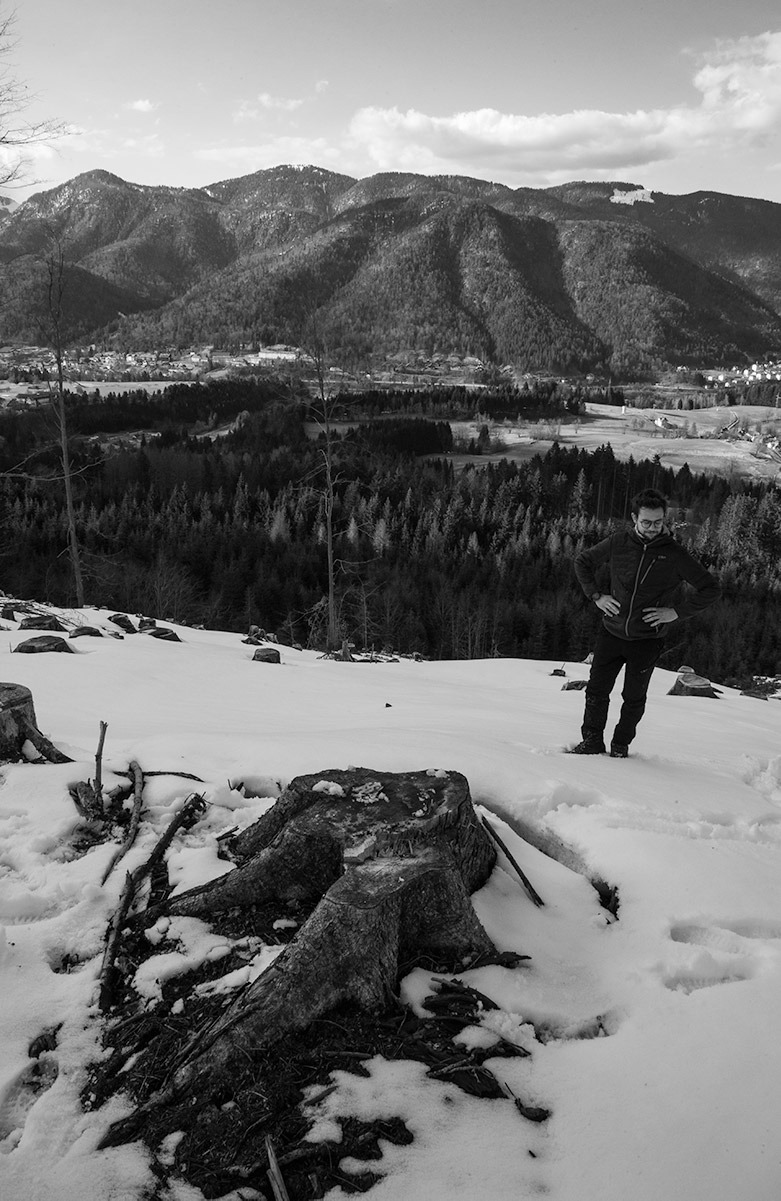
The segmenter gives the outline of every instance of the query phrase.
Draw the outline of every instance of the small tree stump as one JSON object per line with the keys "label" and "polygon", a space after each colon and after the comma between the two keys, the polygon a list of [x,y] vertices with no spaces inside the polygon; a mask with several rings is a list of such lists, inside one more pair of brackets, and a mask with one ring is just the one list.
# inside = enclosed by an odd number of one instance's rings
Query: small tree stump
{"label": "small tree stump", "polygon": [[685,696],[697,696],[718,699],[718,695],[714,690],[709,680],[692,672],[686,672],[679,675],[672,687],[668,692],[668,695]]}
{"label": "small tree stump", "polygon": [[56,652],[75,653],[66,640],[58,635],[40,635],[40,636],[28,639],[16,645],[13,653],[49,653]]}
{"label": "small tree stump", "polygon": [[136,628],[130,618],[125,614],[118,613],[111,616],[108,620],[127,633],[133,634],[137,632]]}
{"label": "small tree stump", "polygon": [[252,661],[257,662],[262,662],[276,664],[281,664],[281,656],[279,651],[274,648],[268,647],[258,647],[254,652]]}
{"label": "small tree stump", "polygon": [[29,689],[16,683],[0,683],[0,760],[13,761],[23,758],[23,747],[25,742],[29,740],[42,756],[51,762],[62,763],[72,761],[55,747],[38,729],[32,695]]}
{"label": "small tree stump", "polygon": [[144,632],[151,638],[172,642],[182,642],[177,633],[172,629],[167,627],[160,627],[156,626],[139,632]]}
{"label": "small tree stump", "polygon": [[468,895],[487,881],[496,860],[495,848],[475,813],[465,777],[455,772],[381,773],[350,767],[295,778],[269,812],[233,840],[229,850],[238,866],[225,876],[176,897],[144,915],[146,921],[170,914],[206,918],[223,909],[250,908],[271,899],[309,901],[315,907],[295,938],[256,981],[243,990],[217,1021],[195,1034],[182,1053],[167,1086],[150,1103],[167,1103],[187,1092],[205,1090],[204,1096],[229,1086],[235,1074],[282,1036],[306,1028],[313,1020],[342,1002],[352,1002],[367,1010],[380,1009],[396,991],[400,965],[426,954],[438,963],[463,966],[496,950],[475,914]]}
{"label": "small tree stump", "polygon": [[0,760],[20,759],[23,745],[27,738],[26,730],[30,726],[37,728],[37,723],[31,690],[21,685],[12,683],[0,683]]}
{"label": "small tree stump", "polygon": [[19,630],[36,629],[58,632],[64,632],[65,628],[58,618],[52,614],[37,614],[32,616],[23,618],[19,625]]}

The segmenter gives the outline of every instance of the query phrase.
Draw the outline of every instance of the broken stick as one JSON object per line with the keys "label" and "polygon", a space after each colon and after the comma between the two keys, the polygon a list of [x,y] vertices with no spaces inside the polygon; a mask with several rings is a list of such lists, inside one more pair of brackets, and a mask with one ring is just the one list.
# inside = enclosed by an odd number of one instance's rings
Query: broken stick
{"label": "broken stick", "polygon": [[109,928],[99,979],[99,1006],[104,1012],[110,1007],[113,991],[112,976],[122,930],[141,883],[161,860],[177,831],[205,806],[205,798],[199,794],[192,794],[173,818],[153,849],[148,859],[127,875],[120,901]]}
{"label": "broken stick", "polygon": [[107,867],[101,880],[101,885],[105,884],[114,867],[125,856],[132,846],[136,838],[139,829],[143,795],[143,773],[137,762],[133,761],[130,765],[134,780],[134,803],[127,835],[123,842],[115,853]]}
{"label": "broken stick", "polygon": [[528,878],[512,855],[504,842],[493,828],[486,818],[482,816],[482,823],[492,838],[503,852],[521,880],[528,894],[535,905],[539,907],[544,907],[544,902],[532,885]]}

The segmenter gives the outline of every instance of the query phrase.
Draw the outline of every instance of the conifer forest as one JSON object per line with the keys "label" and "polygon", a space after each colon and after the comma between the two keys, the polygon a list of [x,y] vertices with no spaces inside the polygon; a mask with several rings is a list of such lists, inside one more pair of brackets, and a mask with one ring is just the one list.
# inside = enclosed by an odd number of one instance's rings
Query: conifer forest
{"label": "conifer forest", "polygon": [[[715,681],[734,684],[778,673],[781,660],[781,495],[775,485],[668,470],[655,461],[619,462],[608,445],[592,453],[557,445],[542,457],[454,468],[450,418],[475,415],[476,400],[462,389],[359,394],[318,404],[284,379],[235,379],[194,386],[174,385],[156,399],[141,392],[101,397],[68,396],[66,407],[77,529],[88,604],[180,622],[246,632],[254,624],[286,643],[326,649],[330,581],[340,637],[360,648],[445,659],[503,656],[575,661],[587,656],[600,618],[574,581],[572,558],[628,517],[630,498],[644,487],[657,487],[670,498],[673,533],[722,581],[723,599],[704,614],[672,628],[660,665],[674,670],[684,663]],[[0,588],[8,594],[66,605],[74,603],[61,463],[48,404],[0,418]],[[506,388],[479,395],[480,411],[493,417],[549,417],[577,409],[578,398],[549,386],[521,391]]]}

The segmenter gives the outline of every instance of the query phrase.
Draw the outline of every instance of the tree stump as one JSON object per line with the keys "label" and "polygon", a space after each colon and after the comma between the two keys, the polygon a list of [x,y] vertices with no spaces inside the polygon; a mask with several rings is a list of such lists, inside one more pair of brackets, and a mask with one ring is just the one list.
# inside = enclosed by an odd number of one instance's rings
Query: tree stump
{"label": "tree stump", "polygon": [[17,759],[21,757],[22,747],[27,738],[27,729],[29,725],[38,728],[31,691],[22,685],[11,683],[0,683],[0,760]]}
{"label": "tree stump", "polygon": [[253,661],[258,662],[262,662],[274,664],[281,664],[281,653],[273,647],[258,647],[254,652],[253,657]]}
{"label": "tree stump", "polygon": [[69,758],[56,749],[38,729],[32,695],[29,689],[16,683],[0,683],[0,761],[18,760],[23,758],[23,747],[25,742],[29,740],[39,753],[50,762],[60,763],[71,762]]}
{"label": "tree stump", "polygon": [[122,630],[130,634],[134,634],[138,631],[127,614],[117,613],[107,619],[112,623],[116,625]]}
{"label": "tree stump", "polygon": [[685,672],[679,675],[672,687],[668,692],[668,695],[697,696],[718,699],[718,695],[714,690],[709,680],[692,672]]}
{"label": "tree stump", "polygon": [[315,907],[299,932],[261,976],[248,986],[211,1026],[196,1033],[180,1055],[167,1085],[149,1102],[154,1106],[196,1091],[208,1096],[229,1086],[233,1076],[278,1039],[309,1026],[313,1020],[340,1003],[351,1002],[368,1011],[382,1008],[396,990],[400,966],[423,955],[462,968],[496,950],[475,914],[468,895],[487,881],[497,855],[475,812],[465,777],[456,772],[426,771],[391,774],[350,767],[295,778],[267,815],[231,841],[230,853],[238,865],[225,876],[176,897],[144,915],[147,921],[167,914],[207,917],[221,910],[255,906],[269,899],[312,902]]}
{"label": "tree stump", "polygon": [[52,634],[44,634],[17,644],[13,653],[74,653],[67,641],[58,635]]}
{"label": "tree stump", "polygon": [[36,629],[57,632],[65,632],[65,627],[59,619],[53,614],[37,614],[32,616],[23,618],[19,624],[19,630]]}

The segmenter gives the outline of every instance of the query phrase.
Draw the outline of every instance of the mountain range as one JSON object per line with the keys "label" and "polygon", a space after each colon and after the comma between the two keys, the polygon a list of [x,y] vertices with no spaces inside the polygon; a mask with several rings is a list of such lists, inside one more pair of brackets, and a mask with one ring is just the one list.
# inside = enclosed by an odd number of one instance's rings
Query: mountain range
{"label": "mountain range", "polygon": [[57,244],[66,257],[65,328],[70,340],[108,341],[128,349],[211,343],[225,347],[284,341],[304,344],[315,326],[335,357],[356,363],[391,354],[455,352],[527,370],[641,372],[676,365],[748,360],[781,349],[781,204],[706,191],[676,197],[624,182],[572,183],[544,189],[518,188],[467,177],[382,173],[361,180],[316,167],[282,166],[195,189],[135,185],[99,169],[35,195],[8,213],[0,208],[0,343],[46,338],[46,257]]}

